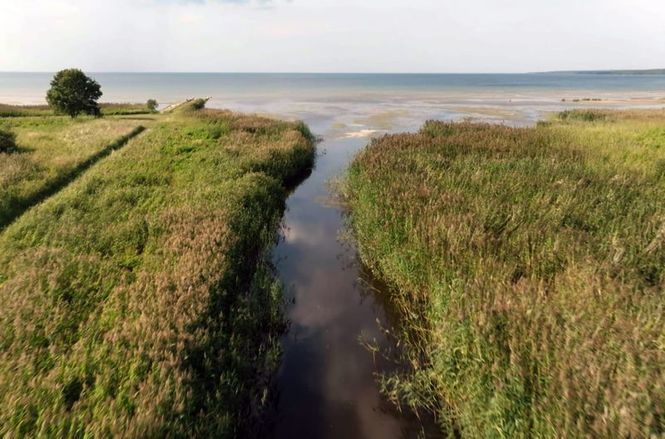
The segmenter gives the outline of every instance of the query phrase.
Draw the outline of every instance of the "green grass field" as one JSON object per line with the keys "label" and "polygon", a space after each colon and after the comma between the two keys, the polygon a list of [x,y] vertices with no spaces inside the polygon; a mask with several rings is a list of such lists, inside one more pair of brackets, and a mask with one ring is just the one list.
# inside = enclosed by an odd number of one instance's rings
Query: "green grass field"
{"label": "green grass field", "polygon": [[[192,436],[237,437],[253,427],[255,418],[266,398],[267,376],[279,359],[277,340],[284,326],[281,310],[281,289],[265,256],[275,239],[286,196],[285,186],[312,166],[314,148],[308,130],[302,125],[212,110],[193,111],[186,108],[169,115],[155,116],[145,131],[94,164],[58,192],[16,218],[0,236],[0,437],[175,437]],[[23,154],[39,169],[56,169],[61,160],[75,163],[143,122],[130,119],[72,120],[57,118],[0,121],[17,132],[19,146],[32,149],[1,160],[15,160]],[[20,185],[25,174],[19,171],[13,179]],[[35,181],[48,181],[37,171]]]}
{"label": "green grass field", "polygon": [[350,209],[350,221],[363,262],[390,286],[389,298],[401,318],[398,338],[403,342],[405,359],[412,367],[409,372],[383,378],[384,390],[395,402],[433,411],[444,433],[472,437],[660,437],[665,434],[665,144],[665,111],[566,112],[533,128],[514,128],[484,124],[427,122],[418,133],[387,136],[372,142],[353,162],[345,189]]}
{"label": "green grass field", "polygon": [[68,117],[29,117],[0,118],[0,129],[8,129],[16,134],[18,150],[11,154],[0,154],[0,230],[28,208],[40,201],[65,184],[111,149],[123,145],[122,137],[138,134],[141,128],[151,123],[151,121],[114,117],[108,117],[100,119],[86,118],[72,119]]}

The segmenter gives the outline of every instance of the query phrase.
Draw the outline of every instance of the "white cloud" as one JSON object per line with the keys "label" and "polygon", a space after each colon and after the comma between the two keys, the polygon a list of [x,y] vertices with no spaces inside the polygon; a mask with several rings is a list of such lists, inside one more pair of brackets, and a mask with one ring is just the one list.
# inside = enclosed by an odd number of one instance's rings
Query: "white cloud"
{"label": "white cloud", "polygon": [[665,3],[660,0],[557,0],[363,0],[167,0],[0,0],[0,70],[29,70],[50,71],[68,66],[77,66],[94,71],[287,71],[502,72],[590,68],[632,68],[665,67],[665,33],[661,30],[665,17]]}
{"label": "white cloud", "polygon": [[204,4],[217,2],[220,3],[224,3],[240,5],[253,5],[257,4],[262,5],[272,4],[275,2],[272,0],[152,0],[157,4],[172,3],[174,2],[184,4]]}

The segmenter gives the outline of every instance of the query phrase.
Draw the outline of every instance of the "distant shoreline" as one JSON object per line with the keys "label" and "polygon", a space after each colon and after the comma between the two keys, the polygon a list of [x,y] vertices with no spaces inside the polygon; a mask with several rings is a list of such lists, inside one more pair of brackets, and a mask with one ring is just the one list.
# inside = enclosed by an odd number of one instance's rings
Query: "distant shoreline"
{"label": "distant shoreline", "polygon": [[665,75],[665,69],[644,69],[642,70],[592,70],[570,71],[557,71],[539,72],[545,74],[569,74],[592,75]]}

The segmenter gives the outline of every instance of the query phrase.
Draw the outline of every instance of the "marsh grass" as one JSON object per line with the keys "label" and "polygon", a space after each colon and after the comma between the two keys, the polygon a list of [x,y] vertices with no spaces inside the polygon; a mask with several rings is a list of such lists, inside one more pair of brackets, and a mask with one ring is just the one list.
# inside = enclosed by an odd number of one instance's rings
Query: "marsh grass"
{"label": "marsh grass", "polygon": [[60,192],[24,214],[0,234],[0,407],[0,436],[87,437],[236,437],[251,434],[265,399],[269,373],[279,360],[279,339],[284,323],[281,311],[281,289],[265,256],[274,241],[286,194],[283,184],[312,165],[314,149],[297,125],[219,111],[203,110],[165,116],[121,149],[103,159]]}
{"label": "marsh grass", "polygon": [[444,433],[466,437],[658,437],[665,434],[665,215],[665,111],[587,112],[562,113],[550,123],[527,129],[484,124],[427,122],[418,133],[386,136],[371,143],[353,162],[345,189],[351,211],[350,220],[363,262],[391,287],[390,299],[402,317],[400,338],[408,347],[404,359],[413,367],[410,373],[383,377],[383,390],[397,403],[435,412]]}

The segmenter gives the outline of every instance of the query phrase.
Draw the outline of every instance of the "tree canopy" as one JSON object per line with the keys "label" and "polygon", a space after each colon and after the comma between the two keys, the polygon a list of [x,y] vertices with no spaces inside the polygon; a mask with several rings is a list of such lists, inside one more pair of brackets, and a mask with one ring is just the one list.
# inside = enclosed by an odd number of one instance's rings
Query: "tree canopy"
{"label": "tree canopy", "polygon": [[102,95],[101,88],[99,84],[93,79],[84,74],[80,69],[67,69],[57,72],[51,82],[51,87],[47,93],[47,103],[58,112],[66,114],[72,117],[75,117],[82,113],[97,116],[101,115],[100,109],[97,101]]}

